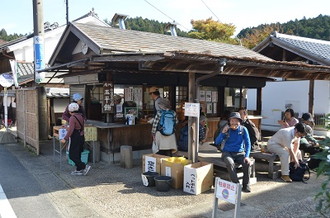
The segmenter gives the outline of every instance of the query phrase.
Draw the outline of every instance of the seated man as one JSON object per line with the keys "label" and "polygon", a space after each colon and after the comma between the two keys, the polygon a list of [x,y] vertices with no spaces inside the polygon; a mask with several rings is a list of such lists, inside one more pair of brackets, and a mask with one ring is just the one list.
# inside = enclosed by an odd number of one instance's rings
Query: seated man
{"label": "seated man", "polygon": [[305,125],[301,123],[297,123],[294,127],[285,128],[281,129],[274,134],[269,140],[267,145],[268,151],[276,154],[280,157],[281,167],[281,175],[282,173],[281,179],[286,182],[292,182],[289,176],[289,165],[290,161],[295,162],[295,167],[299,167],[299,161],[301,158],[301,154],[299,148],[300,140],[306,133]]}
{"label": "seated man", "polygon": [[246,127],[249,133],[250,140],[251,146],[251,150],[255,150],[259,149],[258,139],[259,140],[261,139],[260,134],[258,129],[254,123],[248,118],[248,114],[246,109],[242,108],[239,111],[240,115],[242,119],[242,125]]}
{"label": "seated man", "polygon": [[239,183],[237,175],[235,163],[242,164],[243,168],[243,185],[242,192],[251,192],[250,186],[250,176],[251,172],[250,167],[251,162],[249,157],[251,148],[250,140],[249,136],[248,131],[245,127],[240,124],[242,120],[238,112],[232,112],[229,117],[229,125],[226,125],[215,141],[215,144],[221,144],[224,139],[225,141],[224,147],[223,149],[222,158],[226,164],[232,182]]}

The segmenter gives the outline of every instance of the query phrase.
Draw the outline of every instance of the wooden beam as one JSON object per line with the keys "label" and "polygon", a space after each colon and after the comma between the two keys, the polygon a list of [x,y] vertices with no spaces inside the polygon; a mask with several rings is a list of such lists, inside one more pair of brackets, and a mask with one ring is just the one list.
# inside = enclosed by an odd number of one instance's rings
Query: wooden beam
{"label": "wooden beam", "polygon": [[313,116],[314,112],[314,86],[315,82],[314,80],[310,80],[309,83],[309,94],[308,92],[309,99],[308,106],[309,104],[308,111],[308,112],[312,114]]}

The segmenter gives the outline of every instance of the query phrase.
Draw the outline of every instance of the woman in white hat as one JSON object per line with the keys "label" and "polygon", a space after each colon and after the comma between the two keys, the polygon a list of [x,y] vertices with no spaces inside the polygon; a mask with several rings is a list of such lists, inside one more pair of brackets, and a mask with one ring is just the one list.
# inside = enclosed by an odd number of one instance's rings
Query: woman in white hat
{"label": "woman in white hat", "polygon": [[90,169],[91,167],[83,162],[81,160],[81,152],[83,151],[84,139],[84,119],[81,113],[79,113],[79,105],[76,103],[72,103],[68,105],[68,109],[71,116],[70,115],[69,124],[69,128],[65,137],[61,141],[62,143],[66,143],[67,141],[71,142],[69,144],[69,158],[74,162],[76,166],[76,170],[71,173],[73,175],[86,175]]}
{"label": "woman in white hat", "polygon": [[[74,95],[73,93],[72,100],[73,98],[73,103],[77,103],[79,106],[79,111],[82,115],[85,121],[86,119],[85,111],[82,105],[83,99],[83,98],[79,93],[75,93]],[[71,114],[69,113],[68,106],[67,106],[64,112],[63,111],[62,119],[66,121],[66,122],[70,122],[69,121]]]}

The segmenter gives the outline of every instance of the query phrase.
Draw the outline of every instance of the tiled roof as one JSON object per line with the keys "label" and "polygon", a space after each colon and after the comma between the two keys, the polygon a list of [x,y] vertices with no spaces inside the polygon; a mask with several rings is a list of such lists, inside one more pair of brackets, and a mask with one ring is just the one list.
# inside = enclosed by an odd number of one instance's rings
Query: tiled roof
{"label": "tiled roof", "polygon": [[103,54],[121,52],[145,53],[150,52],[161,53],[169,51],[182,51],[194,53],[205,53],[209,54],[237,58],[252,58],[262,60],[272,60],[264,56],[246,48],[241,46],[203,40],[180,37],[175,37],[167,35],[130,30],[126,30],[109,27],[105,27],[75,23],[73,26],[79,29],[87,37],[97,44],[99,51],[95,53]]}
{"label": "tiled roof", "polygon": [[330,61],[330,41],[319,40],[315,39],[308,38],[295,36],[290,35],[282,34],[276,32],[274,36],[275,37],[296,47],[307,51],[310,52],[315,55],[320,56]]}

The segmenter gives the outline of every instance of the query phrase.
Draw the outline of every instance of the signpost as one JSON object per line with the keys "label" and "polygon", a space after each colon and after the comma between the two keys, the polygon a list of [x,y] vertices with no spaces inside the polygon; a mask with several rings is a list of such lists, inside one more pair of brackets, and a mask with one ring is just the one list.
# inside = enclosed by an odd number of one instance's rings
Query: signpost
{"label": "signpost", "polygon": [[188,153],[191,154],[192,159],[191,159],[193,163],[197,162],[198,153],[199,139],[199,127],[200,107],[200,103],[194,103],[186,102],[185,105],[185,111],[184,115],[190,117],[195,117],[196,119],[195,131],[192,138],[193,138],[193,141],[191,141],[190,133],[191,127],[192,126],[188,126],[188,137],[189,135],[188,142]]}
{"label": "signpost", "polygon": [[235,207],[234,218],[236,218],[240,217],[240,213],[241,193],[241,184],[237,183],[233,183],[226,180],[221,179],[220,177],[216,177],[215,184],[214,201],[214,205],[213,209],[212,218],[216,218],[218,207],[218,199],[220,199],[226,201],[230,203],[235,204]]}

